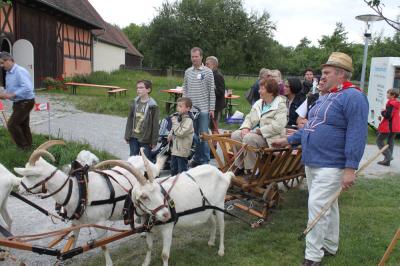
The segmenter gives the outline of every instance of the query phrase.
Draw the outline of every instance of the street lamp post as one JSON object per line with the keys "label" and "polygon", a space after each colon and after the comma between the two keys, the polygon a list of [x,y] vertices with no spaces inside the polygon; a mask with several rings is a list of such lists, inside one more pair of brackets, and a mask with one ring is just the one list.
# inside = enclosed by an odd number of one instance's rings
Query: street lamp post
{"label": "street lamp post", "polygon": [[368,46],[369,41],[371,38],[371,34],[372,33],[368,32],[370,28],[372,22],[383,20],[383,18],[377,15],[369,14],[365,14],[367,15],[361,15],[354,17],[358,20],[363,21],[366,23],[366,29],[364,35],[365,39],[363,60],[361,76],[360,84],[360,88],[364,89],[365,78],[366,66],[367,62]]}

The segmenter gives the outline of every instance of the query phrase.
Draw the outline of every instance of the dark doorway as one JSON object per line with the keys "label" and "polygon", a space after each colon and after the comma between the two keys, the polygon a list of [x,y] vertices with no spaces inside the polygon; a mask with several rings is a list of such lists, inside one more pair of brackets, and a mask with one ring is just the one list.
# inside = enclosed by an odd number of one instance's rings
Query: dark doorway
{"label": "dark doorway", "polygon": [[[9,40],[5,38],[1,38],[3,39],[0,39],[1,43],[1,52],[7,52],[11,54],[11,45]],[[5,89],[5,79],[6,71],[2,70],[4,69],[2,67],[0,70],[0,85],[4,87]]]}

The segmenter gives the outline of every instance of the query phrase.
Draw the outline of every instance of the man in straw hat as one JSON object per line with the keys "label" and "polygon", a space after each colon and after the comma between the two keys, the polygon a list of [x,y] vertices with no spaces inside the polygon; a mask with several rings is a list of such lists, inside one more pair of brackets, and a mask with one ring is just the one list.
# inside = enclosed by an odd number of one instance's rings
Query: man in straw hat
{"label": "man in straw hat", "polygon": [[[333,52],[327,62],[322,65],[322,76],[326,81],[325,88],[330,92],[319,98],[314,107],[310,110],[309,121],[304,128],[287,138],[283,138],[273,141],[272,145],[277,147],[289,144],[301,144],[303,151],[302,158],[305,168],[309,193],[308,206],[308,220],[310,224],[335,193],[341,189],[346,190],[354,184],[356,178],[355,171],[358,167],[364,151],[367,135],[368,102],[365,95],[349,81],[353,72],[352,59],[346,54],[338,52]],[[324,256],[337,254],[339,240],[339,214],[338,203],[337,200],[307,235],[306,240],[305,260],[302,265],[307,266],[321,265],[321,261]]]}

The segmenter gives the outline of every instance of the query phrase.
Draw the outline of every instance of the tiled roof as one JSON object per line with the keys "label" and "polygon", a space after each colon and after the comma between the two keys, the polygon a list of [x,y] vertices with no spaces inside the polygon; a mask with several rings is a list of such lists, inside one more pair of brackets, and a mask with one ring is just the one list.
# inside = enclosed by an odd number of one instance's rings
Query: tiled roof
{"label": "tiled roof", "polygon": [[88,0],[34,0],[36,1],[53,8],[61,12],[71,16],[79,20],[83,21],[92,26],[94,26],[93,28],[103,28],[103,21],[100,16],[94,8],[89,2]]}
{"label": "tiled roof", "polygon": [[126,52],[129,54],[134,55],[141,57],[143,57],[143,56],[133,45],[128,38],[122,31],[119,27],[111,25],[111,24],[105,22],[104,32],[100,32],[99,30],[96,30],[96,33],[99,33],[97,38],[102,41],[108,43],[118,46],[126,48]]}

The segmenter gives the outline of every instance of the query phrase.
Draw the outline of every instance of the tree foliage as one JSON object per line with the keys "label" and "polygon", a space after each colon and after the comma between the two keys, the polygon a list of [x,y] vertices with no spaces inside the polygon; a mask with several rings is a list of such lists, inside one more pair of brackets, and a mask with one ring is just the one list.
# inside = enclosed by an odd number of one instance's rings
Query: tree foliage
{"label": "tree foliage", "polygon": [[[192,47],[197,46],[202,48],[206,56],[214,55],[218,57],[221,69],[226,73],[233,74],[257,74],[261,68],[279,69],[284,75],[301,75],[306,68],[311,68],[318,71],[322,63],[326,62],[331,52],[338,51],[348,53],[352,57],[355,70],[353,78],[357,80],[360,76],[363,57],[364,44],[353,44],[348,41],[348,34],[342,23],[338,22],[332,33],[321,36],[316,46],[305,36],[296,47],[284,47],[273,39],[275,25],[270,19],[268,12],[254,13],[246,13],[243,7],[242,0],[183,0],[174,2],[164,2],[158,10],[158,14],[149,25],[139,25],[131,24],[123,30],[136,47],[144,54],[144,66],[166,68],[171,66],[180,69],[184,69],[191,65],[189,52]],[[370,45],[368,63],[373,56],[400,56],[400,32],[393,37],[383,38],[379,36],[373,39]],[[367,76],[369,71],[367,67]]]}
{"label": "tree foliage", "polygon": [[237,73],[245,71],[257,72],[260,67],[265,65],[266,59],[271,57],[272,46],[279,45],[272,40],[273,33],[275,26],[271,21],[268,13],[264,12],[259,15],[254,13],[246,14],[241,0],[184,0],[175,3],[164,2],[159,10],[157,15],[150,24],[143,39],[145,59],[145,64],[160,67],[166,67],[171,66],[179,68],[186,68],[190,63],[189,50],[195,46],[201,47],[205,52],[205,56],[216,55],[220,58],[220,63],[228,72]]}

